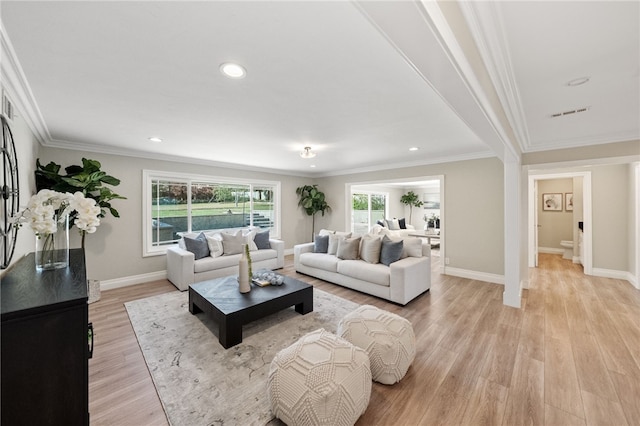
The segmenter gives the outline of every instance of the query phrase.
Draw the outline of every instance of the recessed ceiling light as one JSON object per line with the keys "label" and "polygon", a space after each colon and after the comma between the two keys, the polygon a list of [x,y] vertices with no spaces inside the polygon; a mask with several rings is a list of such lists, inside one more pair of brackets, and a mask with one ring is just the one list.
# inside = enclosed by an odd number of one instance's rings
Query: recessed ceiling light
{"label": "recessed ceiling light", "polygon": [[148,138],[149,141],[158,143],[163,141],[162,140],[162,139],[158,137],[152,137]]}
{"label": "recessed ceiling light", "polygon": [[246,76],[246,72],[245,68],[240,65],[234,63],[228,62],[230,63],[225,63],[221,64],[220,69],[223,74],[224,75],[230,78],[237,79],[241,79]]}
{"label": "recessed ceiling light", "polygon": [[417,147],[412,147],[408,149],[410,150],[408,151],[416,151],[420,149]]}
{"label": "recessed ceiling light", "polygon": [[567,86],[573,87],[577,86],[582,85],[590,81],[590,77],[585,77],[587,76],[583,77],[582,77],[571,80],[566,83]]}
{"label": "recessed ceiling light", "polygon": [[314,164],[309,166],[312,168],[315,168],[317,166]]}

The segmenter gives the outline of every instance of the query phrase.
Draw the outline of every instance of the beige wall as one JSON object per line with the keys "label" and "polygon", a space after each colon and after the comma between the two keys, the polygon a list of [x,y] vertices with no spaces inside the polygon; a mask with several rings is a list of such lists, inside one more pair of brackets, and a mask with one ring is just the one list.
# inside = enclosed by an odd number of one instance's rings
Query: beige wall
{"label": "beige wall", "polygon": [[628,264],[629,240],[633,232],[629,227],[630,200],[628,196],[631,182],[629,175],[629,163],[620,165],[598,166],[592,168],[593,220],[593,267],[616,271],[631,271]]}
{"label": "beige wall", "polygon": [[[83,156],[100,161],[103,170],[121,180],[121,185],[114,188],[116,192],[126,197],[128,200],[115,200],[113,204],[120,214],[120,218],[115,218],[110,215],[103,220],[96,233],[87,236],[85,247],[88,273],[91,279],[108,280],[162,271],[166,269],[165,256],[142,257],[142,170],[168,171],[204,175],[272,180],[281,182],[282,210],[281,236],[288,247],[311,237],[311,219],[298,208],[295,190],[298,186],[311,183],[309,179],[291,176],[242,170],[145,159],[51,148],[42,148],[39,155],[42,162],[53,161],[64,166],[72,164],[80,164]],[[80,247],[79,236],[72,231],[70,246]]]}
{"label": "beige wall", "polygon": [[333,208],[332,213],[322,219],[322,227],[334,229],[345,229],[345,219],[349,213],[349,206],[345,204],[346,183],[377,182],[419,177],[444,175],[444,197],[445,201],[444,234],[446,253],[442,253],[441,257],[448,257],[450,261],[449,267],[500,275],[504,274],[504,261],[503,164],[496,158],[482,159],[373,172],[322,178],[318,179],[319,187],[327,194],[329,203]]}
{"label": "beige wall", "polygon": [[538,246],[541,248],[550,248],[564,250],[560,245],[560,240],[566,240],[573,241],[573,220],[574,212],[565,210],[563,205],[562,211],[544,211],[542,201],[544,193],[561,193],[564,199],[564,193],[573,193],[573,179],[567,178],[565,179],[556,179],[540,180],[538,183],[538,198],[536,202],[538,213]]}

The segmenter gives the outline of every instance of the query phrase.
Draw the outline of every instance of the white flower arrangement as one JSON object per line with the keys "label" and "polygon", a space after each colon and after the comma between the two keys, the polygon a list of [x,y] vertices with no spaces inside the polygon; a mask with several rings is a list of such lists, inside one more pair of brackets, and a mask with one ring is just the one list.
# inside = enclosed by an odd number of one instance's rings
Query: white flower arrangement
{"label": "white flower arrangement", "polygon": [[31,197],[26,209],[18,216],[17,227],[27,222],[38,238],[55,233],[57,230],[56,216],[58,222],[64,221],[68,215],[75,211],[76,212],[74,223],[78,228],[81,233],[94,233],[100,224],[100,219],[101,209],[92,198],[86,198],[82,192],[77,192],[74,194],[57,192],[47,189],[43,189]]}

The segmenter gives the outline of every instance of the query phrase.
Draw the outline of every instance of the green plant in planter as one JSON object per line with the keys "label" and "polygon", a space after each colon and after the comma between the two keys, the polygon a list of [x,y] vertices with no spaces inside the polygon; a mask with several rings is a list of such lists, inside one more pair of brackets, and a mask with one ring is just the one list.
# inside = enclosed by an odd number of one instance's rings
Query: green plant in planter
{"label": "green plant in planter", "polygon": [[412,221],[412,211],[413,207],[421,207],[424,203],[420,200],[419,196],[412,191],[409,191],[408,193],[401,196],[400,201],[402,203],[409,206],[410,210],[409,223],[413,222]]}
{"label": "green plant in planter", "polygon": [[[66,174],[60,174],[61,166],[53,162],[43,166],[37,158],[35,176],[37,190],[48,189],[60,192],[67,192],[71,193],[82,192],[86,197],[94,199],[101,210],[99,217],[104,218],[108,211],[116,218],[120,217],[119,212],[110,204],[113,199],[127,199],[114,192],[108,187],[103,185],[117,186],[121,181],[101,170],[101,163],[95,160],[82,158],[82,165],[72,165],[65,168]],[[82,231],[82,249],[84,247],[86,232]],[[70,217],[71,225],[74,218],[73,213]]]}
{"label": "green plant in planter", "polygon": [[306,214],[312,217],[312,241],[315,234],[315,213],[321,212],[323,217],[326,211],[331,211],[331,208],[325,200],[325,194],[317,189],[317,185],[304,185],[296,189],[296,193],[299,197],[298,205],[302,207]]}

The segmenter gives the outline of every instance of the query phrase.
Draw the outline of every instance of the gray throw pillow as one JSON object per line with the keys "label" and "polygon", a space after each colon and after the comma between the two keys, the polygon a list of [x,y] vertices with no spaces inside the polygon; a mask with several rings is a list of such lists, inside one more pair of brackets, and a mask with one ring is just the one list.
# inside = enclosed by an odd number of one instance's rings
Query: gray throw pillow
{"label": "gray throw pillow", "polygon": [[210,254],[208,243],[205,235],[201,232],[198,236],[194,238],[188,237],[183,237],[186,249],[194,254],[195,260],[197,260],[209,256]]}
{"label": "gray throw pillow", "polygon": [[230,234],[222,232],[223,255],[229,255],[238,254],[242,253],[243,245],[247,243],[246,238],[243,236],[242,231],[237,231],[235,235]]}
{"label": "gray throw pillow", "polygon": [[317,253],[327,253],[328,251],[329,239],[329,235],[316,235],[314,241],[314,252]]}
{"label": "gray throw pillow", "polygon": [[330,236],[329,234],[329,240],[327,253],[332,255],[336,255],[339,241],[347,238],[346,236],[342,235],[331,234]]}
{"label": "gray throw pillow", "polygon": [[356,236],[355,238],[351,238],[343,239],[339,240],[338,245],[337,252],[336,256],[341,259],[346,260],[357,260],[359,253],[359,249],[361,238]]}
{"label": "gray throw pillow", "polygon": [[271,249],[270,243],[269,240],[269,230],[262,232],[257,232],[254,238],[254,241],[258,249],[258,250],[267,249]]}
{"label": "gray throw pillow", "polygon": [[400,260],[402,254],[403,244],[403,240],[397,241],[392,241],[389,237],[385,235],[382,240],[382,244],[380,256],[380,263],[388,266],[392,263]]}

